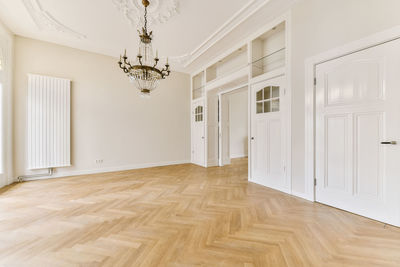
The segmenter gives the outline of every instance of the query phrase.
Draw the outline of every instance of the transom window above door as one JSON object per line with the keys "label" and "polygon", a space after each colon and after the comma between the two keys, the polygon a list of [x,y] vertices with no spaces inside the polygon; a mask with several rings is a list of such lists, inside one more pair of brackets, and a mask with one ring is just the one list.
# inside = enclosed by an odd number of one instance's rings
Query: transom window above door
{"label": "transom window above door", "polygon": [[278,112],[280,109],[280,87],[278,86],[268,86],[256,92],[256,113],[258,114],[263,113]]}
{"label": "transom window above door", "polygon": [[195,109],[195,122],[199,122],[203,121],[203,106],[197,106]]}

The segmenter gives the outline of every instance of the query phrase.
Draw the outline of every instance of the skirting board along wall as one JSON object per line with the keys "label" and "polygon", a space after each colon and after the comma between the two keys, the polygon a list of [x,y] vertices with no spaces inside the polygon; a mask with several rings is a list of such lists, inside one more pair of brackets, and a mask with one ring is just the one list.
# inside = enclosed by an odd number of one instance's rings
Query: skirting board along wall
{"label": "skirting board along wall", "polygon": [[233,159],[237,158],[241,158],[248,157],[248,155],[246,154],[231,154],[231,158]]}
{"label": "skirting board along wall", "polygon": [[104,173],[123,171],[127,171],[132,170],[148,168],[158,167],[174,165],[186,164],[190,163],[190,160],[182,160],[178,161],[162,162],[152,163],[136,164],[130,165],[111,167],[104,168],[98,169],[84,170],[65,172],[59,173],[55,172],[52,176],[47,176],[32,178],[24,179],[25,181],[29,181],[45,179],[49,179],[67,177],[85,175]]}

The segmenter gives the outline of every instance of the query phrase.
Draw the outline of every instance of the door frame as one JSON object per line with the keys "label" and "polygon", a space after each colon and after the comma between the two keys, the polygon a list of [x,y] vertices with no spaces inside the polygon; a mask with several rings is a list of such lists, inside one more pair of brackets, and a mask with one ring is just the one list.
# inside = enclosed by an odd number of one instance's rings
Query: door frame
{"label": "door frame", "polygon": [[[250,89],[250,87],[248,83],[246,83],[241,85],[233,87],[229,89],[219,92],[218,93],[218,99],[219,103],[218,108],[218,119],[219,117],[218,124],[218,166],[224,166],[222,160],[222,138],[221,134],[222,128],[221,122],[222,114],[222,107],[221,109],[222,103],[222,95],[233,93],[235,91],[245,90],[244,89],[245,87],[248,92]],[[248,128],[248,141],[250,137],[250,131]],[[250,115],[248,112],[247,116],[249,119]],[[250,101],[248,98],[248,106]],[[248,111],[249,113],[249,108]],[[249,152],[249,147],[248,150]]]}
{"label": "door frame", "polygon": [[315,143],[316,137],[315,135],[316,127],[316,103],[315,99],[316,89],[316,69],[317,65],[339,58],[386,43],[400,38],[400,25],[372,35],[367,37],[344,45],[327,51],[309,58],[305,62],[305,158],[305,174],[305,192],[295,194],[301,197],[314,202],[316,201],[315,194],[315,173],[316,169],[315,158],[316,147]]}

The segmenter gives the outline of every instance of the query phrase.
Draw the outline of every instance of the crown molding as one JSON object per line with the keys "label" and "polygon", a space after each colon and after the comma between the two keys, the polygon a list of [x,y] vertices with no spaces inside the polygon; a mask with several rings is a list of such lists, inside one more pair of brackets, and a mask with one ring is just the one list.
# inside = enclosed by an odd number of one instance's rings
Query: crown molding
{"label": "crown molding", "polygon": [[267,4],[271,0],[252,0],[246,5],[238,11],[230,18],[219,28],[212,34],[202,43],[190,53],[184,56],[188,58],[184,64],[185,69],[194,61],[198,58],[205,52],[232,31],[239,25],[260,9]]}
{"label": "crown molding", "polygon": [[[150,5],[148,7],[148,13],[147,17],[148,21],[151,25],[155,25],[164,23],[174,16],[179,13],[179,5],[178,0],[152,0]],[[112,0],[113,3],[120,12],[121,12],[132,27],[140,28],[144,24],[143,17],[144,9],[142,4],[142,0]]]}
{"label": "crown molding", "polygon": [[22,0],[23,3],[29,14],[35,23],[39,30],[44,31],[55,31],[75,38],[80,39],[85,39],[86,36],[75,31],[71,29],[55,19],[51,14],[43,9],[39,1],[40,0]]}

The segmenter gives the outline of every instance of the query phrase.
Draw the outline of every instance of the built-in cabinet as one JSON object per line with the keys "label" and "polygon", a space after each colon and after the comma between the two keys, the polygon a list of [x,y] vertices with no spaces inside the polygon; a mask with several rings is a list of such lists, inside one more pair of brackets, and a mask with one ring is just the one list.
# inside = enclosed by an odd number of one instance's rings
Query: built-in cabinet
{"label": "built-in cabinet", "polygon": [[[249,180],[284,191],[289,192],[288,170],[290,166],[290,125],[290,97],[289,78],[290,29],[289,16],[286,15],[267,25],[261,30],[215,59],[202,69],[194,73],[192,77],[192,108],[194,119],[192,126],[192,142],[196,144],[201,141],[194,136],[204,136],[204,150],[198,150],[199,155],[192,155],[192,162],[207,167],[221,164],[219,152],[221,140],[219,128],[221,124],[218,115],[220,111],[219,95],[234,88],[240,88],[247,87],[249,92]],[[202,101],[203,111],[204,127],[199,127],[196,123],[196,109],[200,99]],[[204,161],[200,161],[199,157],[204,157]],[[193,153],[197,153],[195,149]]]}

